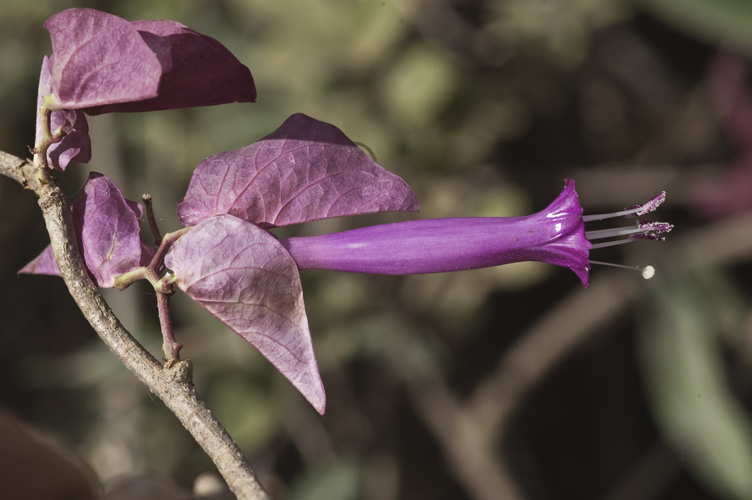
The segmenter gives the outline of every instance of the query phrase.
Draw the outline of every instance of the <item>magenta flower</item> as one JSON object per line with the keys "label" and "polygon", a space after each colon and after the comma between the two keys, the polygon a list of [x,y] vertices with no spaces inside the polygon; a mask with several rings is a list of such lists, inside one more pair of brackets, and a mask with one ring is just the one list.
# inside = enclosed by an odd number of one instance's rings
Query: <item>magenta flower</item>
{"label": "magenta flower", "polygon": [[565,189],[546,209],[530,216],[503,218],[456,218],[417,220],[368,227],[327,235],[281,239],[283,246],[290,252],[300,269],[318,269],[383,274],[416,274],[466,270],[524,261],[538,261],[571,268],[586,287],[588,282],[590,241],[586,238],[582,216],[574,181],[567,179]]}
{"label": "magenta flower", "polygon": [[474,269],[524,261],[537,261],[569,268],[579,277],[583,285],[588,286],[590,266],[589,253],[594,246],[601,247],[625,241],[617,240],[593,244],[589,240],[625,236],[629,239],[659,239],[673,228],[670,224],[640,221],[633,227],[585,232],[584,221],[620,216],[643,215],[656,209],[666,196],[664,192],[646,204],[614,214],[583,217],[573,180],[567,180],[564,191],[545,209],[531,216],[502,218],[455,218],[409,221],[368,227],[327,235],[281,239],[282,244],[294,258],[299,269],[304,270],[316,269],[394,275],[432,273]]}

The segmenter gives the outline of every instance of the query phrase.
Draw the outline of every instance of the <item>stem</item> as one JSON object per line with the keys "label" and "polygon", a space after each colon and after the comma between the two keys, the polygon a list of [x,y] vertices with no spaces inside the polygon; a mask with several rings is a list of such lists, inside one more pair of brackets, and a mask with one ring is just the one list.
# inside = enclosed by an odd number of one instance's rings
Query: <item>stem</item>
{"label": "stem", "polygon": [[35,147],[32,151],[35,155],[34,163],[40,170],[46,173],[48,167],[47,156],[47,151],[54,142],[53,135],[51,129],[51,118],[52,110],[49,106],[49,96],[45,96],[43,103],[39,110],[42,132],[42,136],[39,143],[35,144]]}
{"label": "stem", "polygon": [[144,205],[148,223],[153,236],[154,236],[156,246],[160,246],[162,242],[162,236],[156,222],[156,219],[154,215],[151,195],[147,193],[142,195],[142,201]]}
{"label": "stem", "polygon": [[148,265],[119,275],[115,279],[115,287],[119,290],[124,290],[136,281],[143,280],[148,280],[158,293],[165,293],[169,295],[172,293],[171,282],[167,280],[160,279],[159,272],[163,265],[164,256],[171,246],[178,238],[193,228],[187,227],[182,229],[166,234],[152,259]]}
{"label": "stem", "polygon": [[0,152],[0,173],[16,180],[32,189],[37,194],[50,237],[52,248],[63,278],[74,300],[94,329],[114,354],[171,410],[213,461],[235,495],[242,500],[270,500],[270,496],[258,479],[237,445],[198,396],[192,382],[192,365],[190,361],[180,361],[168,363],[164,366],[145,350],[121,324],[90,279],[79,251],[69,207],[64,194],[54,181],[47,184],[38,182],[34,176],[34,166],[23,160]]}
{"label": "stem", "polygon": [[0,174],[10,178],[16,181],[25,187],[27,186],[26,178],[30,176],[34,168],[28,161],[0,151]]}
{"label": "stem", "polygon": [[[163,351],[168,364],[180,360],[179,354],[183,346],[175,340],[169,313],[169,298],[173,293],[174,276],[168,275],[160,279],[159,272],[163,267],[164,256],[174,242],[192,228],[188,227],[168,234],[163,238],[159,236],[160,245],[148,266],[142,267],[116,277],[115,286],[120,290],[124,290],[136,281],[145,279],[151,283],[157,295],[159,319],[163,338]],[[151,197],[144,194],[142,198],[147,209],[151,209]],[[155,223],[152,229],[156,231],[155,236],[159,234]]]}
{"label": "stem", "polygon": [[159,316],[163,339],[163,350],[168,362],[179,361],[179,352],[182,348],[182,344],[176,342],[173,332],[169,311],[169,294],[161,292],[157,292],[157,296]]}
{"label": "stem", "polygon": [[193,226],[188,227],[176,231],[165,234],[158,249],[149,265],[155,272],[162,267],[164,258],[165,255],[174,242],[193,228]]}

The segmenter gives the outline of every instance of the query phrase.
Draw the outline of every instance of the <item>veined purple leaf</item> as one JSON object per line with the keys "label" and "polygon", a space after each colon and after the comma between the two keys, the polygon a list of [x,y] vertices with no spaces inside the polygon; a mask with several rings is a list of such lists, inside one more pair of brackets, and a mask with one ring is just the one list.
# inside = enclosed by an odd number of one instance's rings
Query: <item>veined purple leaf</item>
{"label": "veined purple leaf", "polygon": [[254,102],[256,98],[256,90],[250,70],[239,61],[231,52],[215,39],[192,30],[179,23],[172,21],[137,21],[130,23],[139,33],[145,42],[156,51],[158,47],[166,46],[172,62],[172,68],[163,75],[158,90],[158,96],[147,100],[110,105],[85,110],[90,114],[98,114],[106,112],[135,112],[215,105],[233,102]]}
{"label": "veined purple leaf", "polygon": [[77,227],[81,228],[80,238],[86,263],[96,282],[99,286],[107,288],[114,286],[114,277],[137,268],[141,266],[141,245],[139,221],[133,207],[126,201],[118,187],[106,176],[92,172],[84,189],[84,196],[73,205],[73,216]]}
{"label": "veined purple leaf", "polygon": [[[29,274],[44,275],[61,276],[60,270],[55,260],[51,245],[48,245],[38,256],[18,271],[18,274]],[[156,253],[156,248],[147,245],[141,241],[141,252],[140,265],[144,267],[148,265]]]}
{"label": "veined purple leaf", "polygon": [[[51,133],[61,127],[65,133],[64,137],[58,142],[51,145],[47,151],[48,166],[64,171],[71,161],[86,163],[91,160],[91,142],[88,133],[88,124],[84,113],[78,110],[60,110],[51,112]],[[39,83],[37,110],[43,105],[44,96],[51,92],[50,58],[44,57]],[[36,145],[42,138],[42,129],[41,116],[38,112],[36,127]]]}
{"label": "veined purple leaf", "polygon": [[[78,109],[114,103],[137,101],[155,97],[163,71],[171,66],[168,60],[160,59],[131,24],[122,18],[92,9],[68,9],[52,16],[44,23],[51,36],[53,51],[51,58],[52,92],[58,109]],[[167,54],[163,49],[157,53]]]}
{"label": "veined purple leaf", "polygon": [[173,243],[165,258],[165,265],[175,273],[178,287],[260,351],[303,395],[322,415],[325,409],[325,395],[313,350],[297,267],[293,259],[273,235],[251,223],[228,215],[221,215],[203,221]]}
{"label": "veined purple leaf", "polygon": [[47,245],[47,247],[34,259],[17,272],[20,274],[28,274],[47,275],[60,276],[61,274],[54,257],[51,245]]}
{"label": "veined purple leaf", "polygon": [[385,170],[362,151],[336,127],[301,114],[295,114],[290,117],[273,133],[260,141],[240,149],[215,155],[201,162],[195,170],[185,197],[178,205],[178,215],[183,225],[190,226],[215,215],[230,214],[255,223],[266,228],[347,215],[392,211],[418,211],[418,203],[411,189],[401,178]]}
{"label": "veined purple leaf", "polygon": [[[109,288],[114,286],[114,277],[142,266],[154,255],[154,249],[141,243],[138,219],[142,213],[142,208],[134,202],[125,199],[117,186],[108,178],[96,172],[92,172],[81,196],[72,206],[73,220],[77,231],[79,248],[83,248],[83,256],[88,269],[95,283],[100,287]],[[51,247],[49,246],[18,273],[60,275],[60,271],[54,259]]]}

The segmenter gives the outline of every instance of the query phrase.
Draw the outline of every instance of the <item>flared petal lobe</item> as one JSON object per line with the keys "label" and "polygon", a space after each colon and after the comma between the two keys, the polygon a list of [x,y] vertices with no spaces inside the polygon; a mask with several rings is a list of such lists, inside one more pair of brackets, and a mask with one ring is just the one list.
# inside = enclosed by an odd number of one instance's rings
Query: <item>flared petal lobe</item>
{"label": "flared petal lobe", "polygon": [[409,221],[368,227],[327,235],[280,239],[301,269],[318,269],[383,274],[416,274],[466,270],[524,261],[538,261],[570,268],[576,273],[585,287],[588,283],[590,243],[585,236],[581,209],[573,180],[567,180],[563,191],[548,208],[530,216],[507,218],[458,218]]}

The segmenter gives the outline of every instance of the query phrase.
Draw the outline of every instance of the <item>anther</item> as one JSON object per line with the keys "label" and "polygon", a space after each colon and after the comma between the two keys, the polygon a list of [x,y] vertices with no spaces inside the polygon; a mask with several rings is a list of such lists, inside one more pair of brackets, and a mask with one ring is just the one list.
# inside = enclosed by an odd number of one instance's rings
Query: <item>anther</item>
{"label": "anther", "polygon": [[628,266],[598,261],[590,260],[589,263],[594,264],[631,270],[635,270],[641,272],[642,276],[645,280],[651,279],[655,274],[655,268],[650,265],[642,267],[638,266]]}
{"label": "anther", "polygon": [[620,217],[633,218],[643,216],[656,210],[665,200],[667,192],[663,191],[646,203],[627,208],[622,211],[612,213],[583,216],[583,221],[586,222],[597,220],[601,220],[609,218]]}

